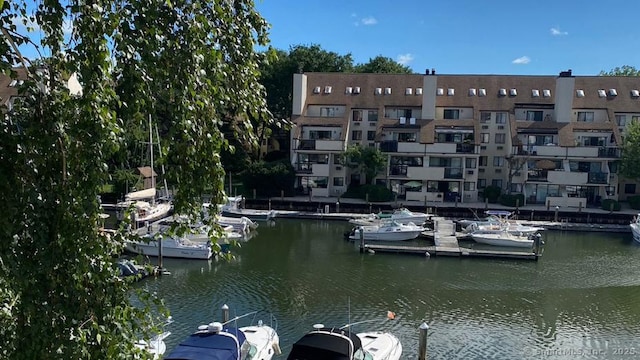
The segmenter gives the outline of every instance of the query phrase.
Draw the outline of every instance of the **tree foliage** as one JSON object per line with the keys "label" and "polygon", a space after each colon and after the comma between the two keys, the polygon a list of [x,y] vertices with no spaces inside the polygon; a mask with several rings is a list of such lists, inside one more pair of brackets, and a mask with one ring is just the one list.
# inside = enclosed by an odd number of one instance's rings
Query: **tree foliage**
{"label": "tree foliage", "polygon": [[242,181],[245,191],[250,193],[244,195],[251,195],[255,188],[257,196],[279,196],[283,190],[286,195],[291,195],[293,192],[293,186],[296,178],[294,169],[288,159],[271,162],[255,162],[249,165],[241,174]]}
{"label": "tree foliage", "polygon": [[373,147],[365,147],[358,145],[353,145],[348,147],[343,156],[344,156],[349,167],[356,170],[365,175],[367,184],[372,184],[377,174],[386,168],[387,162],[387,156],[378,149]]}
{"label": "tree foliage", "polygon": [[[101,208],[96,196],[114,170],[111,160],[128,143],[133,128],[142,130],[149,120],[163,124],[162,133],[171,140],[164,143],[158,160],[167,164],[167,178],[177,191],[174,200],[175,211],[194,218],[199,214],[201,194],[213,187],[216,201],[222,202],[223,173],[219,153],[228,143],[221,130],[224,125],[243,142],[256,143],[255,125],[272,119],[265,106],[263,87],[258,82],[258,69],[263,57],[254,51],[255,44],[265,45],[267,24],[254,9],[253,1],[150,0],[98,1],[87,2],[45,1],[33,9],[24,2],[3,2],[0,23],[4,37],[0,45],[0,71],[13,77],[19,76],[12,66],[22,63],[26,82],[19,88],[23,99],[10,111],[4,106],[0,129],[0,283],[0,359],[132,359],[138,351],[133,346],[135,339],[151,335],[154,308],[165,314],[161,302],[142,291],[136,296],[144,306],[132,307],[130,283],[119,279],[112,255],[122,251],[125,233],[110,237],[99,230]],[[43,39],[37,44],[41,52],[51,54],[44,68],[36,68],[19,53],[17,46],[31,39],[15,25],[27,18],[37,24]],[[68,74],[77,74],[82,86],[82,95],[72,95],[67,88]],[[70,21],[74,24],[70,35],[63,30]]]}
{"label": "tree foliage", "polygon": [[413,72],[409,67],[401,64],[390,58],[380,55],[371,59],[366,63],[356,65],[354,69],[356,73],[378,73],[401,74],[412,74]]}
{"label": "tree foliage", "polygon": [[620,67],[616,67],[609,71],[602,71],[598,74],[601,76],[640,76],[640,70],[637,69],[633,66],[628,65],[624,65]]}
{"label": "tree foliage", "polygon": [[640,180],[640,168],[639,164],[640,160],[640,122],[636,121],[633,121],[627,125],[624,141],[622,148],[622,155],[620,165],[621,174],[630,179],[636,180]]}

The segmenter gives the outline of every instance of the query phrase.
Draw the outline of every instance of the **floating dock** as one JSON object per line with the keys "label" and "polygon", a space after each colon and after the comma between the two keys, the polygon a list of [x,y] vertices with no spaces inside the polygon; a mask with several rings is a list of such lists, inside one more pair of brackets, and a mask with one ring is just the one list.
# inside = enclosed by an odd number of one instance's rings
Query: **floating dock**
{"label": "floating dock", "polygon": [[442,218],[433,218],[434,228],[431,232],[433,237],[435,246],[409,246],[401,244],[395,245],[388,245],[365,243],[361,241],[360,248],[361,252],[376,253],[376,252],[412,254],[416,255],[427,256],[458,257],[492,258],[522,260],[530,260],[537,261],[541,254],[538,246],[535,246],[532,251],[515,251],[493,250],[482,249],[483,250],[460,247],[458,241],[458,237],[455,231],[455,225],[453,221]]}

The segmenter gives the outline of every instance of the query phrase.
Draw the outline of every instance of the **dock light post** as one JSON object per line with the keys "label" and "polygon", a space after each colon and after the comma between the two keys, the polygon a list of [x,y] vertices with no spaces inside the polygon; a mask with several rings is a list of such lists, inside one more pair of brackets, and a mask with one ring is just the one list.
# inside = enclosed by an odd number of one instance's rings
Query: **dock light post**
{"label": "dock light post", "polygon": [[336,213],[339,213],[340,211],[340,203],[338,200],[336,203]]}
{"label": "dock light post", "polygon": [[559,206],[556,206],[555,209],[555,213],[554,220],[555,218],[554,222],[558,222],[558,214]]}
{"label": "dock light post", "polygon": [[222,313],[222,322],[225,323],[229,321],[229,308],[227,304],[225,304],[221,307]]}
{"label": "dock light post", "polygon": [[426,322],[423,322],[419,327],[419,355],[418,359],[421,360],[426,360],[427,358],[427,338],[429,326]]}

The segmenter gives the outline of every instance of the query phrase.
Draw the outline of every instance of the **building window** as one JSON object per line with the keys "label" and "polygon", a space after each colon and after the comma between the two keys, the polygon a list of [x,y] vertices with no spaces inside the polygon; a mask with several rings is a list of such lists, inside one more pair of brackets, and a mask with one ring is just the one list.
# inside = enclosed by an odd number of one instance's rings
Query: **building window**
{"label": "building window", "polygon": [[542,121],[543,119],[543,111],[526,111],[526,120],[529,121]]}
{"label": "building window", "polygon": [[493,179],[492,182],[492,186],[500,188],[502,188],[502,179]]}
{"label": "building window", "polygon": [[505,144],[506,138],[506,134],[502,133],[499,133],[495,134],[495,143],[498,144]]}
{"label": "building window", "polygon": [[626,126],[626,115],[615,115],[617,125],[620,126]]}
{"label": "building window", "polygon": [[320,110],[320,117],[335,117],[336,115],[336,108],[332,107],[321,107]]}
{"label": "building window", "polygon": [[368,131],[367,134],[367,140],[375,140],[376,131]]}
{"label": "building window", "polygon": [[481,133],[481,143],[489,143],[490,141],[490,134],[488,133]]}
{"label": "building window", "polygon": [[362,110],[353,110],[352,115],[353,121],[359,122],[362,121],[363,114]]}
{"label": "building window", "polygon": [[487,166],[488,162],[488,157],[486,156],[480,156],[479,159],[479,166]]}
{"label": "building window", "polygon": [[343,165],[344,163],[344,156],[341,154],[333,154],[333,163],[336,165]]}
{"label": "building window", "polygon": [[351,140],[362,140],[362,131],[358,130],[354,130],[353,132],[352,130],[352,135]]}
{"label": "building window", "polygon": [[344,177],[334,177],[333,180],[333,186],[344,186]]}
{"label": "building window", "polygon": [[457,109],[445,109],[444,112],[444,119],[459,119],[459,110]]}
{"label": "building window", "polygon": [[474,158],[466,158],[465,163],[465,168],[473,169],[476,168],[476,159]]}
{"label": "building window", "polygon": [[415,133],[398,133],[398,141],[401,142],[416,142],[417,134]]}
{"label": "building window", "polygon": [[493,161],[494,168],[495,167],[502,167],[504,163],[504,158],[500,156],[494,156]]}
{"label": "building window", "polygon": [[368,110],[367,113],[367,121],[374,122],[378,120],[378,110]]}
{"label": "building window", "polygon": [[636,184],[625,184],[625,194],[635,194],[636,192]]}
{"label": "building window", "polygon": [[[511,186],[511,192],[517,194],[522,193],[522,184],[518,184],[512,183]],[[519,204],[522,205],[524,204]]]}
{"label": "building window", "polygon": [[491,119],[491,113],[489,112],[481,112],[480,115],[480,123],[489,123]]}
{"label": "building window", "polygon": [[577,121],[580,122],[593,122],[594,120],[594,112],[578,112],[577,115]]}
{"label": "building window", "polygon": [[475,191],[475,185],[477,185],[473,182],[464,182],[464,183],[463,187],[464,191]]}
{"label": "building window", "polygon": [[478,179],[477,183],[477,187],[478,189],[482,189],[486,188],[486,179]]}
{"label": "building window", "polygon": [[507,114],[507,113],[502,112],[500,113],[496,113],[496,124],[506,124]]}

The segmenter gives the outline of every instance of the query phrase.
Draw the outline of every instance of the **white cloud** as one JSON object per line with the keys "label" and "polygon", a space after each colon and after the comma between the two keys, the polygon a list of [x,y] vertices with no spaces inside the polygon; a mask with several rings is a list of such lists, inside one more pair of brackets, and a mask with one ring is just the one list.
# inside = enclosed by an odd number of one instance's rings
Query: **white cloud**
{"label": "white cloud", "polygon": [[530,58],[527,56],[523,56],[513,60],[512,63],[515,64],[527,64],[530,62]]}
{"label": "white cloud", "polygon": [[355,13],[351,13],[351,17],[357,17],[357,14]]}
{"label": "white cloud", "polygon": [[396,57],[396,61],[401,64],[403,65],[407,65],[408,64],[414,60],[414,56],[412,54],[408,53],[404,54],[401,54]]}
{"label": "white cloud", "polygon": [[361,19],[361,23],[364,25],[374,25],[378,22],[374,17],[370,16]]}
{"label": "white cloud", "polygon": [[561,31],[559,27],[552,27],[550,30],[551,35],[555,36],[559,36],[568,35],[568,32],[564,31]]}

